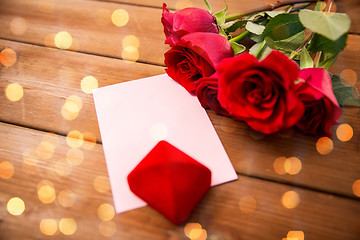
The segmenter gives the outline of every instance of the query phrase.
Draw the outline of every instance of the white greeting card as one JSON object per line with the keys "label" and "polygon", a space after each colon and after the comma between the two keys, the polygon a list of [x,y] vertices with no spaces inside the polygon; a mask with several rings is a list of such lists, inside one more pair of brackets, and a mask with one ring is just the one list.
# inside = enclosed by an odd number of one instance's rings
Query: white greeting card
{"label": "white greeting card", "polygon": [[127,176],[134,168],[160,140],[165,140],[209,168],[212,173],[212,186],[237,179],[237,175],[205,111],[201,106],[196,97],[187,92],[184,88],[165,74],[156,76],[99,88],[93,91],[94,100],[99,124],[114,202],[115,211],[119,213],[147,205],[130,191],[127,181]]}

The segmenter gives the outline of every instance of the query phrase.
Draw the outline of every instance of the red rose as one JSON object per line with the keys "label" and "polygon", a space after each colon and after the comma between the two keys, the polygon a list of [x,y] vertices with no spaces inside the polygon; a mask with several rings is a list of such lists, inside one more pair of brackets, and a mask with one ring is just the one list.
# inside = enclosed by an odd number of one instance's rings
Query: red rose
{"label": "red rose", "polygon": [[341,110],[333,92],[331,79],[328,72],[322,68],[308,68],[300,71],[299,78],[305,80],[296,84],[296,91],[300,99],[305,104],[305,113],[296,126],[301,130],[306,133],[319,136],[323,136],[325,135],[331,137],[330,128],[333,125],[338,123],[337,120],[341,114]]}
{"label": "red rose", "polygon": [[165,43],[172,46],[179,41],[181,37],[189,33],[196,32],[208,32],[217,33],[219,32],[214,18],[209,12],[202,9],[196,8],[186,8],[178,11],[174,13],[170,13],[168,9],[166,9],[166,5],[164,2],[163,7],[163,11],[161,21],[164,27],[164,32],[166,36]]}
{"label": "red rose", "polygon": [[167,67],[166,71],[168,75],[183,86],[190,92],[195,91],[195,81],[203,77],[209,77],[215,72],[215,68],[221,60],[228,57],[232,57],[234,53],[230,44],[226,38],[220,35],[213,33],[208,33],[199,32],[195,33],[190,33],[182,37],[179,42],[174,45],[170,50],[165,53],[165,64]]}
{"label": "red rose", "polygon": [[196,88],[196,95],[203,108],[209,108],[215,111],[216,113],[224,115],[229,115],[227,111],[221,107],[221,106],[217,98],[218,92],[218,82],[217,73],[215,72],[212,76],[208,77],[204,77],[195,82]]}
{"label": "red rose", "polygon": [[218,98],[222,106],[228,111],[230,115],[236,119],[246,121],[249,126],[255,130],[261,132],[268,134],[273,133],[283,128],[287,128],[293,126],[302,117],[304,110],[304,106],[297,96],[294,89],[294,83],[297,78],[299,70],[297,64],[284,55],[277,51],[272,51],[264,60],[259,61],[253,56],[247,53],[241,54],[233,58],[225,59],[218,65],[219,87]]}

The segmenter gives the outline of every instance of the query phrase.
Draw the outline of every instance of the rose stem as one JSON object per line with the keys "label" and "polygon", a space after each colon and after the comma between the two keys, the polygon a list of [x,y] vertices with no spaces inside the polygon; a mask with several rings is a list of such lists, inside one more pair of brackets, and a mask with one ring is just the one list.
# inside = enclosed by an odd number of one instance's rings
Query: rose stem
{"label": "rose stem", "polygon": [[317,2],[319,0],[288,0],[286,1],[280,1],[274,4],[269,4],[265,6],[258,8],[253,9],[241,14],[230,14],[226,16],[225,21],[226,22],[227,22],[239,19],[252,14],[265,11],[270,11],[284,6],[301,3]]}
{"label": "rose stem", "polygon": [[266,40],[264,40],[258,50],[255,55],[256,58],[259,59],[261,53],[266,43]]}
{"label": "rose stem", "polygon": [[230,39],[229,42],[239,42],[245,38],[249,33],[249,31],[247,30],[237,36]]}

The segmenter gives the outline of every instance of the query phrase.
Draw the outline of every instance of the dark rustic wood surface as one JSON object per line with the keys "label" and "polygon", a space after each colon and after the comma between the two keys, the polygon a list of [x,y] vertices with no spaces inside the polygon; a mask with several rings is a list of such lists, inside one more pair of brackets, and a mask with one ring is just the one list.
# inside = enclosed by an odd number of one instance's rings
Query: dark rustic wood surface
{"label": "dark rustic wood surface", "polygon": [[[149,207],[142,208],[113,216],[110,211],[104,218],[97,213],[100,205],[112,206],[112,198],[92,95],[84,93],[81,88],[81,80],[86,76],[95,76],[100,87],[164,73],[163,54],[168,48],[163,44],[164,38],[161,22],[162,1],[134,0],[91,1],[87,0],[0,0],[0,51],[11,48],[16,54],[16,61],[10,66],[0,65],[0,239],[191,239],[271,239],[305,239],[334,239],[360,239],[360,108],[344,107],[339,123],[350,125],[354,131],[350,141],[340,141],[336,127],[332,128],[333,137],[327,140],[332,143],[333,149],[327,155],[320,154],[317,149],[318,138],[303,135],[293,130],[266,136],[253,132],[243,123],[207,111],[212,122],[239,176],[239,180],[212,188],[196,208],[186,223],[177,227]],[[360,3],[356,0],[338,0],[336,10],[348,13],[352,20],[351,32],[346,49],[340,54],[336,63],[331,69],[332,73],[350,78],[359,90],[360,84],[360,36],[359,13]],[[251,1],[241,0],[227,0],[231,12],[241,12],[277,1],[265,0]],[[129,62],[123,40],[130,35],[135,35],[139,42],[137,63]],[[69,49],[63,50],[56,48],[54,41],[55,34],[65,30],[73,37],[73,43]],[[80,148],[72,151],[66,141],[68,133],[75,130],[83,133],[86,140]],[[111,13],[117,9],[125,9],[130,17],[128,23],[121,28],[111,23]],[[14,197],[20,197],[25,202],[25,211],[19,216],[10,215],[7,202]],[[22,86],[24,96],[18,101],[10,101],[6,95],[6,89],[13,82]],[[187,6],[206,7],[201,0],[166,1],[170,9],[180,9]],[[81,103],[75,113],[64,112],[64,106],[71,99],[78,99]],[[187,223],[199,223],[203,229],[201,236],[196,229],[189,235],[192,225]],[[288,158],[294,160],[285,174],[281,162]],[[210,1],[215,10],[220,10],[225,4],[221,1]],[[40,187],[46,183],[47,187],[42,193]]]}

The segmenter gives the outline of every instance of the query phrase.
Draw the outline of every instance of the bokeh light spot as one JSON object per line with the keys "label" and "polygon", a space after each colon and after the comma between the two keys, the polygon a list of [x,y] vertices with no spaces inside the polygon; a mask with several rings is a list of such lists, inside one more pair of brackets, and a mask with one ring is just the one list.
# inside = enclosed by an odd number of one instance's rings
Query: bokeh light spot
{"label": "bokeh light spot", "polygon": [[15,216],[19,216],[20,215],[24,212],[25,208],[25,204],[23,200],[22,199],[18,197],[14,197],[9,200],[7,204],[7,209],[9,213]]}
{"label": "bokeh light spot", "polygon": [[25,19],[20,17],[15,17],[17,18],[12,19],[10,23],[10,30],[13,34],[18,35],[22,35],[26,32],[27,28],[28,28],[27,23]]}
{"label": "bokeh light spot", "polygon": [[301,159],[299,159],[295,157],[291,157],[287,159],[286,160],[284,163],[284,168],[287,173],[291,175],[295,175],[299,173],[300,172],[302,168],[302,164],[300,160]]}
{"label": "bokeh light spot", "polygon": [[326,137],[320,137],[316,143],[316,148],[319,153],[323,155],[329,154],[333,149],[333,142],[330,138]]}
{"label": "bokeh light spot", "polygon": [[53,183],[47,180],[42,180],[37,184],[38,196],[39,200],[43,203],[45,204],[49,204],[53,202],[56,198],[56,194]]}
{"label": "bokeh light spot", "polygon": [[9,48],[4,48],[0,53],[0,62],[6,67],[10,67],[14,65],[16,63],[17,59],[17,55],[15,51]]}
{"label": "bokeh light spot", "polygon": [[123,9],[118,9],[114,11],[111,16],[112,23],[116,26],[120,27],[124,26],[128,23],[129,19],[129,15],[127,11]]}
{"label": "bokeh light spot", "polygon": [[287,191],[282,195],[281,202],[284,207],[290,209],[296,208],[298,206],[300,202],[300,198],[298,193],[294,191]]}
{"label": "bokeh light spot", "polygon": [[357,80],[357,74],[354,70],[350,69],[344,69],[340,74],[341,81],[343,85],[348,86],[352,86],[356,84]]}
{"label": "bokeh light spot", "polygon": [[60,191],[59,195],[58,196],[58,200],[61,206],[65,207],[65,208],[73,206],[75,202],[76,196],[72,191],[67,189],[67,190]]}
{"label": "bokeh light spot", "polygon": [[75,95],[70,95],[66,100],[64,104],[65,109],[70,112],[73,113],[78,113],[82,109],[83,105],[82,99],[79,96]]}
{"label": "bokeh light spot", "polygon": [[94,179],[93,183],[94,187],[97,192],[103,193],[109,190],[110,188],[109,178],[105,176],[98,176]]}
{"label": "bokeh light spot", "polygon": [[341,124],[337,127],[336,134],[338,139],[344,142],[349,141],[353,136],[353,128],[348,124]]}
{"label": "bokeh light spot", "polygon": [[137,61],[139,57],[139,52],[137,48],[133,46],[128,46],[124,48],[122,52],[122,59],[123,59],[128,62],[132,63]]}
{"label": "bokeh light spot", "polygon": [[44,235],[48,235],[49,236],[54,235],[57,231],[58,227],[57,225],[57,221],[54,219],[42,219],[40,223],[40,230]]}
{"label": "bokeh light spot", "polygon": [[23,88],[20,84],[16,83],[11,83],[6,87],[5,92],[7,99],[13,102],[20,101],[24,94]]}
{"label": "bokeh light spot", "polygon": [[96,78],[92,76],[87,76],[83,78],[81,82],[81,87],[82,91],[88,94],[92,94],[92,90],[98,88],[98,82]]}
{"label": "bokeh light spot", "polygon": [[115,211],[113,207],[109,204],[105,203],[105,204],[100,205],[97,212],[100,219],[104,221],[108,221],[112,220],[115,215]]}
{"label": "bokeh light spot", "polygon": [[66,155],[66,159],[68,163],[74,166],[80,166],[84,159],[84,154],[82,150],[78,148],[72,148],[68,150]]}
{"label": "bokeh light spot", "polygon": [[202,226],[198,223],[187,223],[184,228],[184,232],[187,237],[190,238],[191,238],[191,233],[193,234],[196,232],[193,232],[194,230],[196,230],[194,231],[199,230],[198,233],[199,231],[199,237],[201,234]]}
{"label": "bokeh light spot", "polygon": [[40,157],[42,159],[50,159],[52,158],[54,154],[55,146],[51,143],[47,141],[41,141],[39,145],[38,145],[36,149],[38,157]]}
{"label": "bokeh light spot", "polygon": [[11,163],[7,161],[4,161],[0,163],[0,177],[3,179],[10,179],[14,174],[14,167]]}
{"label": "bokeh light spot", "polygon": [[68,110],[65,106],[64,104],[61,110],[61,113],[63,117],[65,120],[69,120],[69,121],[73,120],[77,118],[79,114],[79,112],[72,112]]}
{"label": "bokeh light spot", "polygon": [[285,169],[284,164],[285,166],[285,161],[288,159],[285,157],[280,157],[276,159],[275,160],[273,164],[274,169],[277,174],[282,175],[286,174],[288,172]]}
{"label": "bokeh light spot", "polygon": [[287,239],[290,240],[290,239],[299,240],[304,240],[304,232],[302,231],[289,231],[287,235]]}
{"label": "bokeh light spot", "polygon": [[99,230],[100,234],[106,237],[110,237],[114,235],[116,232],[116,224],[112,221],[102,221],[99,226]]}
{"label": "bokeh light spot", "polygon": [[239,204],[240,210],[244,213],[248,214],[254,212],[257,206],[257,203],[255,198],[251,196],[245,196],[240,199]]}
{"label": "bokeh light spot", "polygon": [[69,132],[66,138],[66,141],[69,147],[74,148],[78,148],[82,146],[83,142],[83,137],[82,133],[76,130],[73,130]]}
{"label": "bokeh light spot", "polygon": [[150,129],[150,136],[153,140],[158,141],[164,140],[167,136],[168,132],[166,126],[160,123],[155,123],[157,124],[152,125]]}
{"label": "bokeh light spot", "polygon": [[58,32],[55,36],[55,44],[57,48],[62,49],[69,49],[71,46],[73,41],[72,37],[69,32],[64,31],[60,31],[62,32]]}
{"label": "bokeh light spot", "polygon": [[72,218],[62,218],[59,222],[59,228],[61,232],[65,235],[71,235],[75,233],[77,229],[77,225],[76,221]]}
{"label": "bokeh light spot", "polygon": [[94,134],[90,132],[84,132],[83,135],[84,142],[83,143],[82,148],[89,150],[93,149],[96,144],[96,138]]}
{"label": "bokeh light spot", "polygon": [[358,180],[357,180],[353,183],[352,188],[352,190],[354,194],[355,195],[359,197],[360,197],[360,179]]}
{"label": "bokeh light spot", "polygon": [[128,35],[124,37],[122,41],[123,47],[125,48],[129,46],[132,46],[136,48],[139,48],[140,42],[138,38],[134,35]]}

